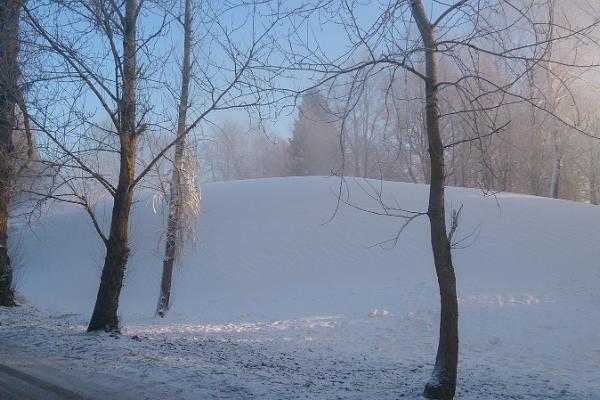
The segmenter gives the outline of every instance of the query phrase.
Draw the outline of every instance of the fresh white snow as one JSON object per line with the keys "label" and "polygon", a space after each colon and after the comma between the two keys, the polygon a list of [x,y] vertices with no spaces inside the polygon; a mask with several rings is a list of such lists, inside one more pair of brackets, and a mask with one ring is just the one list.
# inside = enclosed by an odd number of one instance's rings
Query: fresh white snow
{"label": "fresh white snow", "polygon": [[[163,216],[153,212],[152,202],[144,197],[136,203],[131,232],[133,248],[120,307],[124,336],[83,333],[96,295],[103,253],[101,244],[84,213],[79,210],[46,217],[40,226],[23,229],[20,288],[30,305],[13,310],[0,310],[0,342],[17,343],[40,358],[67,359],[83,370],[129,377],[150,384],[162,383],[157,399],[169,393],[180,398],[335,399],[381,399],[418,398],[431,372],[437,341],[439,297],[429,244],[429,227],[425,216],[415,221],[402,233],[396,246],[376,244],[395,237],[403,221],[369,214],[342,204],[334,218],[326,224],[336,208],[338,178],[309,177],[268,179],[208,184],[203,187],[203,211],[198,225],[199,245],[187,251],[175,278],[173,309],[164,321],[154,318],[161,267]],[[447,207],[463,207],[458,238],[467,238],[453,254],[458,280],[461,344],[458,399],[600,399],[597,371],[600,366],[600,207],[513,194],[485,197],[479,190],[448,188]],[[428,186],[385,182],[383,186],[385,201],[416,211],[425,211]],[[369,187],[362,181],[349,180],[350,203],[375,210],[379,205],[361,189]]]}

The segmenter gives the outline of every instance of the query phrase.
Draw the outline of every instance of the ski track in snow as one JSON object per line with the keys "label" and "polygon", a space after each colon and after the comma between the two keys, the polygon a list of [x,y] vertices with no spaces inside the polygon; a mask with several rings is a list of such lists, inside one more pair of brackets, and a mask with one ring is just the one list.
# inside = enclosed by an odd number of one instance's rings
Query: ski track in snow
{"label": "ski track in snow", "polygon": [[[425,219],[411,224],[393,250],[370,246],[394,236],[400,222],[393,218],[378,218],[343,206],[333,222],[323,225],[335,205],[336,180],[314,177],[233,182],[205,185],[199,247],[186,252],[184,267],[175,277],[173,309],[165,321],[153,318],[160,274],[160,247],[155,246],[163,221],[143,199],[137,205],[132,228],[133,251],[121,304],[123,336],[84,333],[97,289],[101,248],[82,212],[52,216],[37,232],[40,242],[24,231],[27,248],[20,288],[32,304],[13,310],[0,310],[0,342],[19,343],[38,358],[74,363],[78,368],[160,385],[155,398],[170,396],[187,399],[418,399],[431,371],[437,339],[439,305]],[[597,371],[600,367],[600,246],[600,207],[501,193],[497,199],[482,197],[477,190],[449,188],[447,198],[449,207],[464,204],[461,236],[476,232],[468,247],[454,252],[460,307],[461,353],[457,399],[600,399]],[[411,209],[420,210],[427,193],[427,186],[385,183],[387,198]],[[361,206],[376,207],[360,188],[353,186],[350,199]]]}

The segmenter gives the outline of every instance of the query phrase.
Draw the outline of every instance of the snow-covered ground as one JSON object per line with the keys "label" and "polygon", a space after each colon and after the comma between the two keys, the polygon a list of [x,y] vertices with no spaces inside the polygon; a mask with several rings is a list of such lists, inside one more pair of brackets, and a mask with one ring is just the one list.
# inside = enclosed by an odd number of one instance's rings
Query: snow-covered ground
{"label": "snow-covered ground", "polygon": [[[17,343],[36,357],[67,360],[85,371],[96,371],[160,385],[155,398],[171,395],[183,398],[332,399],[381,399],[418,398],[430,372],[435,355],[439,304],[426,217],[416,220],[402,233],[396,247],[375,245],[394,237],[403,222],[397,218],[376,216],[342,205],[334,219],[326,223],[335,208],[339,180],[332,178],[311,177],[256,180],[211,184],[203,187],[203,213],[198,226],[200,244],[186,253],[183,268],[176,273],[173,309],[166,320],[154,319],[160,272],[162,216],[154,213],[150,200],[137,202],[132,227],[133,249],[120,308],[124,336],[83,333],[96,295],[102,257],[102,246],[82,211],[46,217],[42,226],[22,234],[20,289],[31,305],[13,310],[0,310],[0,342]],[[461,356],[458,397],[464,399],[600,399],[600,258],[600,207],[512,194],[484,197],[478,190],[448,189],[447,206],[463,207],[459,237],[467,238],[454,253],[460,301]],[[423,185],[384,183],[385,200],[416,211],[424,211],[428,188]],[[350,203],[374,209],[378,205],[361,189],[367,185],[350,181]]]}

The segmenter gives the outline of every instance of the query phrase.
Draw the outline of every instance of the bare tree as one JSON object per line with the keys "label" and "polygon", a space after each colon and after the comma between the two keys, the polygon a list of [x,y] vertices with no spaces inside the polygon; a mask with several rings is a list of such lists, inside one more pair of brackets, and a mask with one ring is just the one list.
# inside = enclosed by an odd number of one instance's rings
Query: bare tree
{"label": "bare tree", "polygon": [[186,168],[184,154],[186,145],[184,133],[186,129],[186,118],[188,106],[191,69],[192,23],[191,0],[184,0],[184,16],[183,25],[184,33],[181,90],[178,109],[177,136],[183,136],[175,145],[172,174],[170,185],[170,193],[167,232],[159,299],[156,314],[161,317],[165,316],[170,308],[171,286],[174,265],[176,257],[181,251],[183,239],[180,230],[182,215],[182,208],[188,206],[190,199],[184,198],[184,185],[189,181],[184,179],[184,174],[193,172],[195,168]]}
{"label": "bare tree", "polygon": [[[122,5],[111,2],[104,2],[93,5],[86,2],[57,2],[54,9],[26,10],[31,24],[41,37],[49,53],[54,54],[60,60],[57,66],[65,68],[64,75],[75,78],[67,84],[87,88],[94,96],[110,120],[109,128],[104,128],[92,123],[109,134],[116,136],[116,140],[96,140],[92,137],[90,142],[97,142],[97,149],[116,155],[117,169],[109,172],[106,166],[99,162],[95,164],[81,154],[93,152],[89,147],[83,151],[72,150],[68,136],[59,137],[47,123],[37,120],[36,124],[55,146],[58,157],[56,165],[67,173],[59,184],[59,188],[68,188],[67,192],[51,193],[48,197],[81,205],[86,210],[106,248],[106,253],[98,292],[88,331],[119,331],[117,312],[127,261],[130,255],[129,238],[129,221],[135,188],[152,166],[148,166],[136,176],[138,141],[148,126],[144,119],[149,110],[140,100],[141,95],[138,91],[141,73],[138,61],[141,54],[149,54],[148,42],[160,36],[167,23],[164,16],[157,29],[142,40],[138,37],[138,25],[142,8],[146,3],[135,0],[126,0]],[[89,31],[78,24],[86,24],[103,34],[113,61],[114,87],[110,87],[111,78],[103,74],[104,65],[93,65],[93,55],[84,53],[87,49],[80,47]],[[107,191],[112,200],[112,212],[108,234],[104,231],[95,213],[93,200],[85,189],[90,178]],[[73,14],[69,22],[63,40],[50,33],[47,26],[56,12]],[[158,160],[177,141],[172,141],[150,162],[153,166]],[[116,177],[116,185],[110,181]],[[84,117],[86,124],[92,122]]]}
{"label": "bare tree", "polygon": [[[47,84],[35,101],[32,120],[46,138],[44,160],[58,171],[55,183],[48,193],[38,193],[54,200],[69,202],[83,207],[106,248],[106,252],[99,290],[88,330],[118,331],[119,327],[117,312],[127,261],[130,255],[129,218],[137,187],[157,185],[150,180],[161,161],[174,149],[180,152],[184,145],[178,146],[192,130],[209,122],[209,115],[233,109],[268,108],[274,101],[275,94],[267,90],[273,83],[255,69],[259,59],[269,59],[274,27],[292,11],[279,9],[274,14],[270,6],[262,19],[262,2],[245,2],[221,4],[205,3],[199,21],[203,46],[196,48],[195,63],[203,62],[196,74],[186,72],[194,105],[187,101],[185,92],[170,96],[184,86],[171,69],[177,62],[170,44],[178,39],[169,28],[176,18],[171,11],[176,2],[127,0],[123,2],[103,1],[60,1],[25,7],[28,23],[39,37],[38,50],[49,59],[44,63]],[[108,232],[97,214],[98,201],[108,201],[112,208]],[[240,28],[239,19],[256,22],[249,33]],[[172,107],[165,99],[179,97],[179,106]],[[101,111],[104,119],[97,118],[96,111]]]}
{"label": "bare tree", "polygon": [[248,123],[233,121],[228,119],[216,124],[205,134],[199,144],[199,161],[201,165],[202,178],[207,181],[222,181],[273,177],[290,175],[289,166],[291,162],[288,139],[280,137],[263,124],[248,121]]}
{"label": "bare tree", "polygon": [[[431,378],[425,387],[424,396],[434,399],[452,399],[455,395],[459,349],[457,288],[451,251],[461,211],[453,210],[449,216],[450,226],[446,223],[445,187],[448,176],[454,171],[447,167],[447,155],[463,147],[476,151],[478,169],[468,161],[463,169],[464,175],[477,175],[468,180],[488,189],[504,180],[496,175],[494,154],[489,146],[511,126],[511,113],[506,111],[508,106],[532,109],[562,127],[574,130],[583,135],[591,135],[571,119],[565,117],[527,93],[527,77],[532,70],[552,66],[588,70],[596,65],[580,57],[573,57],[567,61],[556,58],[548,51],[549,47],[568,40],[573,47],[593,44],[598,25],[597,15],[584,21],[553,22],[550,16],[552,2],[545,0],[462,0],[449,3],[435,2],[430,12],[421,0],[409,0],[381,2],[381,13],[366,23],[360,15],[361,5],[355,0],[321,3],[324,13],[347,35],[347,45],[337,52],[325,51],[317,37],[296,40],[305,46],[297,49],[296,57],[288,52],[292,69],[313,73],[317,86],[349,85],[342,76],[352,76],[352,94],[340,114],[342,139],[348,132],[349,118],[357,96],[373,85],[373,81],[384,72],[392,77],[391,81],[409,73],[420,81],[424,89],[423,97],[416,96],[411,100],[422,106],[420,114],[424,119],[423,136],[428,155],[428,168],[423,168],[430,185],[427,211],[412,211],[385,204],[381,193],[368,183],[373,191],[372,198],[379,203],[381,209],[366,211],[404,219],[399,232],[414,219],[427,214],[430,225],[432,250],[439,288],[441,305],[438,349]],[[408,97],[394,92],[394,86],[390,85],[385,95],[389,99]],[[354,206],[342,194],[343,178],[340,187],[340,201]],[[520,35],[513,34],[516,28],[526,33]],[[450,165],[458,165],[456,157]]]}
{"label": "bare tree", "polygon": [[[452,262],[449,236],[446,226],[444,191],[446,173],[445,169],[444,150],[440,128],[439,84],[437,73],[437,66],[435,24],[430,21],[420,0],[411,0],[410,7],[421,36],[425,50],[425,89],[426,129],[429,145],[430,167],[430,185],[428,214],[431,228],[431,241],[441,300],[440,335],[434,371],[431,379],[426,386],[424,395],[429,398],[453,398],[455,392],[458,360],[458,304],[456,290],[456,278]],[[455,4],[454,8],[462,6],[463,1]]]}
{"label": "bare tree", "polygon": [[13,284],[13,274],[8,249],[8,229],[9,209],[11,200],[13,173],[13,162],[12,157],[14,153],[13,134],[16,124],[16,106],[21,95],[18,85],[20,74],[17,58],[19,47],[19,24],[22,5],[22,0],[1,0],[0,5],[0,66],[0,126],[0,306],[12,306],[16,305],[14,297]]}

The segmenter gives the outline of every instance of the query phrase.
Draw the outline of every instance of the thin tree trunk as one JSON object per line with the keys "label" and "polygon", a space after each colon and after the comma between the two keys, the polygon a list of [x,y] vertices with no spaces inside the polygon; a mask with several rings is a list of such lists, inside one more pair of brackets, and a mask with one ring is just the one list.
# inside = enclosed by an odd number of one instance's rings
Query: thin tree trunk
{"label": "thin tree trunk", "polygon": [[12,138],[15,121],[15,109],[18,97],[18,88],[19,70],[17,62],[19,17],[22,6],[22,0],[0,0],[0,306],[12,306],[16,305],[14,297],[13,284],[13,275],[11,261],[8,252],[8,229],[9,207],[11,198],[13,165],[11,159],[14,148]]}
{"label": "thin tree trunk", "polygon": [[593,143],[590,150],[590,166],[589,164],[590,170],[590,200],[591,204],[595,205],[599,205],[598,192],[598,187],[597,165],[596,158],[597,156],[596,145],[597,144]]}
{"label": "thin tree trunk", "polygon": [[456,291],[456,280],[451,257],[451,248],[448,238],[445,219],[444,186],[445,173],[444,168],[444,152],[439,123],[439,102],[437,84],[435,31],[427,17],[421,0],[411,0],[411,9],[425,46],[426,78],[426,127],[429,145],[429,150],[431,173],[428,215],[431,228],[431,241],[441,300],[440,334],[435,366],[430,380],[425,387],[424,396],[431,399],[451,400],[455,395],[459,344],[458,333],[458,305]]}
{"label": "thin tree trunk", "polygon": [[351,147],[354,171],[356,177],[361,177],[360,158],[360,149],[358,137],[358,119],[356,114],[356,110],[353,110],[352,115],[353,122],[352,120],[353,139],[350,144]]}
{"label": "thin tree trunk", "polygon": [[[370,111],[368,93],[365,93],[364,99],[365,105],[365,114],[364,119],[362,123],[362,139],[363,155],[362,178],[368,178],[369,156],[369,133]],[[368,91],[368,87],[366,90]]]}
{"label": "thin tree trunk", "polygon": [[[559,144],[559,134],[558,125],[555,118],[551,118],[550,134],[551,146],[552,170],[550,180],[549,197],[558,199],[559,191],[561,160],[561,156]],[[548,93],[549,109],[552,115],[557,115],[558,111],[558,106],[557,93],[559,89],[555,87],[556,76],[551,63],[547,61],[546,66],[547,87]],[[552,60],[553,50],[554,29],[553,24],[555,20],[555,14],[556,10],[554,2],[550,3],[550,24],[551,29],[549,33],[549,39],[548,58]]]}
{"label": "thin tree trunk", "polygon": [[136,48],[136,26],[137,0],[126,0],[123,42],[123,96],[120,102],[120,120],[117,129],[120,141],[120,166],[118,183],[114,197],[110,231],[106,246],[107,250],[98,293],[88,331],[119,331],[117,312],[125,270],[130,251],[128,241],[129,217],[132,203],[136,156],[136,149],[138,132],[136,132],[136,97],[137,75]]}
{"label": "thin tree trunk", "polygon": [[181,137],[175,146],[175,154],[170,189],[169,215],[166,239],[165,254],[163,262],[163,269],[160,290],[160,295],[156,313],[162,318],[166,315],[170,307],[170,301],[173,269],[176,256],[181,249],[177,248],[182,245],[179,235],[181,215],[181,203],[186,200],[181,198],[181,172],[184,167],[184,153],[186,144],[184,135],[186,128],[186,116],[188,107],[189,89],[191,70],[191,45],[192,33],[191,0],[185,0],[184,31],[184,50],[182,70],[182,79],[181,94],[178,112],[178,122],[177,135]]}
{"label": "thin tree trunk", "polygon": [[551,142],[552,164],[552,173],[550,183],[550,187],[549,196],[552,198],[557,199],[559,194],[560,170],[561,168],[561,156],[558,141],[558,134],[557,130],[553,126],[551,134]]}

